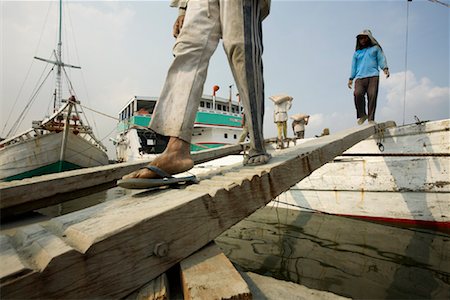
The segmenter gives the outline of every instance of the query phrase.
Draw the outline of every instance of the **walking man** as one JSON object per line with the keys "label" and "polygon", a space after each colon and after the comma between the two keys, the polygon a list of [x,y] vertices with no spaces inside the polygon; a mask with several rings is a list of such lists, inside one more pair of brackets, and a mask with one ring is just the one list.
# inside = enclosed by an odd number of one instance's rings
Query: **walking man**
{"label": "walking man", "polygon": [[173,27],[173,34],[177,39],[173,49],[174,59],[169,69],[163,89],[154,111],[151,123],[149,127],[158,134],[170,137],[166,150],[147,167],[128,174],[122,179],[137,178],[155,178],[162,177],[154,172],[154,167],[162,170],[171,175],[183,172],[192,168],[194,163],[190,153],[190,144],[194,122],[207,74],[208,64],[221,38],[246,114],[250,138],[250,147],[249,154],[244,159],[244,165],[258,165],[268,163],[270,156],[265,149],[263,133],[264,95],[264,88],[262,58],[262,20],[269,14],[270,0],[172,0],[171,6],[179,8],[179,15]]}
{"label": "walking man", "polygon": [[[354,99],[357,115],[357,122],[360,126],[368,119],[370,124],[375,123],[375,115],[379,83],[379,69],[382,69],[387,79],[390,75],[385,55],[381,47],[377,41],[372,35],[371,31],[366,29],[356,36],[356,47],[352,62],[351,74],[348,82],[348,86],[351,90],[355,78]],[[365,95],[367,95],[368,111],[366,114],[366,106]]]}

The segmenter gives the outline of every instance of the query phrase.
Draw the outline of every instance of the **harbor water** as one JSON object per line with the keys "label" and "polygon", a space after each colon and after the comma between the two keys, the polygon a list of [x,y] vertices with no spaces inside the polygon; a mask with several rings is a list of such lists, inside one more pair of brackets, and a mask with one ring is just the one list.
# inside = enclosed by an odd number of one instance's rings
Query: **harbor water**
{"label": "harbor water", "polygon": [[[297,283],[312,289],[329,292],[353,299],[450,299],[450,233],[414,228],[397,227],[344,217],[268,206],[259,210],[234,226],[217,238],[216,242],[230,260],[241,269],[282,280]],[[7,224],[2,224],[1,233],[12,235],[18,227],[24,226],[34,223],[45,222],[49,219],[107,201],[117,201],[133,192],[116,187],[111,189],[36,211],[33,216]]]}
{"label": "harbor water", "polygon": [[450,299],[450,234],[414,228],[400,228],[338,216],[272,207],[265,207],[239,223],[221,235],[216,242],[231,261],[245,271],[249,271],[283,280],[294,282],[316,290],[328,291],[338,295],[355,299]]}

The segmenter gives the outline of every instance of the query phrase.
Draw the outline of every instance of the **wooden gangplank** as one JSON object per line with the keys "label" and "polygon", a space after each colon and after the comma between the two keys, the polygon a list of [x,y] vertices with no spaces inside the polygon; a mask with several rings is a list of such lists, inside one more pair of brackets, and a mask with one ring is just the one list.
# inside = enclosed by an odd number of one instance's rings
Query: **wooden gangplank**
{"label": "wooden gangplank", "polygon": [[294,185],[313,171],[342,153],[350,147],[375,133],[377,126],[365,125],[301,144],[277,153],[268,164],[255,167],[231,166],[206,174],[199,183],[182,189],[147,191],[107,202],[76,212],[55,218],[41,225],[31,225],[18,230],[14,236],[0,236],[0,257],[1,261],[0,284],[1,297],[5,299],[16,298],[24,299],[41,298],[121,298],[141,287],[210,242],[223,232]]}
{"label": "wooden gangplank", "polygon": [[[41,208],[72,200],[87,195],[107,189],[115,186],[118,179],[127,174],[135,170],[148,164],[148,159],[136,162],[130,162],[76,170],[34,177],[26,179],[8,182],[0,182],[0,204],[1,216],[3,219]],[[197,164],[230,155],[235,154],[239,154],[245,146],[245,144],[237,144],[214,149],[197,152],[193,154],[194,163]]]}

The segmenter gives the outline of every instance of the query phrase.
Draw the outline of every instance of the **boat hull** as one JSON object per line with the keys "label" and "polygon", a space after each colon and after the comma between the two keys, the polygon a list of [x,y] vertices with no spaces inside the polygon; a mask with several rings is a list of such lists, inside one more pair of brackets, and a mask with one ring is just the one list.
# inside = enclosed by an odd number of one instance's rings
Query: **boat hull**
{"label": "boat hull", "polygon": [[7,146],[7,147],[0,149],[0,179],[4,181],[8,181],[73,169],[105,165],[109,163],[108,158],[105,152],[80,136],[69,132],[64,160],[60,162],[60,154],[63,136],[63,132],[57,133],[50,133]]}
{"label": "boat hull", "polygon": [[[388,222],[425,225],[450,229],[450,154],[449,119],[445,120],[402,126],[388,130],[381,136],[374,136],[359,143],[334,160],[316,171],[276,199],[272,204],[286,206],[292,209],[319,211],[330,214],[349,216]],[[377,143],[381,143],[383,152]]]}

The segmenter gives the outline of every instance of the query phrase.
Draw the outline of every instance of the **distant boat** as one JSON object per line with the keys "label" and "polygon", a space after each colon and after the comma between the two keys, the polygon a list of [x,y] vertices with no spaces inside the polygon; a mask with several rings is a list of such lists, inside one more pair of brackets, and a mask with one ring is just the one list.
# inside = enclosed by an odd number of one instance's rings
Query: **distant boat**
{"label": "distant boat", "polygon": [[[165,150],[168,139],[157,134],[148,128],[154,108],[158,99],[157,97],[151,97],[133,96],[119,113],[119,122],[117,128],[117,137],[114,143],[116,148],[117,160],[121,162],[155,158],[154,157]],[[228,99],[214,96],[203,95],[200,102],[194,125],[191,144],[191,152],[199,151],[238,143],[240,135],[243,131],[242,126],[242,109],[239,103]]]}
{"label": "distant boat", "polygon": [[422,122],[391,128],[359,143],[297,184],[284,194],[280,195],[273,204],[276,205],[285,204],[291,209],[325,212],[329,214],[356,217],[371,220],[393,223],[422,225],[450,230],[450,119]]}
{"label": "distant boat", "polygon": [[8,137],[0,142],[0,180],[5,181],[16,180],[34,176],[86,167],[90,167],[104,165],[109,163],[105,147],[93,134],[92,129],[82,120],[78,100],[72,95],[66,100],[62,100],[62,85],[61,76],[65,67],[74,68],[81,68],[63,62],[61,56],[61,20],[62,0],[59,5],[59,40],[57,49],[54,53],[55,61],[36,57],[34,58],[56,65],[56,87],[54,93],[54,114],[42,121],[33,121],[32,127],[24,132],[14,136]]}

